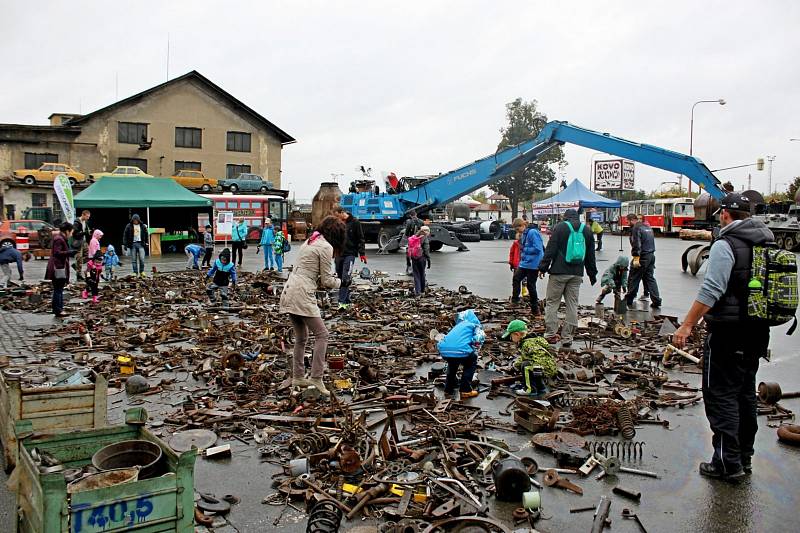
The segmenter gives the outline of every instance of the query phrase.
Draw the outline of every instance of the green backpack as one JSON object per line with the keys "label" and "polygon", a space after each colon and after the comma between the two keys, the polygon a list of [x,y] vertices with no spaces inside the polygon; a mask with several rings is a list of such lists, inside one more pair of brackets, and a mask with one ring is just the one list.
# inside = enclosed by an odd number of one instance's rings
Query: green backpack
{"label": "green backpack", "polygon": [[793,320],[793,324],[787,332],[790,336],[794,331],[797,324],[796,313],[798,306],[798,282],[796,257],[794,253],[778,248],[776,244],[770,243],[766,245],[754,246],[750,280],[748,284],[749,291],[748,300],[748,317],[764,321],[771,326],[777,326]]}
{"label": "green backpack", "polygon": [[577,231],[575,230],[571,222],[565,221],[570,231],[570,235],[568,239],[565,258],[566,262],[570,264],[578,264],[583,262],[586,254],[586,246],[584,232],[585,223],[581,223]]}

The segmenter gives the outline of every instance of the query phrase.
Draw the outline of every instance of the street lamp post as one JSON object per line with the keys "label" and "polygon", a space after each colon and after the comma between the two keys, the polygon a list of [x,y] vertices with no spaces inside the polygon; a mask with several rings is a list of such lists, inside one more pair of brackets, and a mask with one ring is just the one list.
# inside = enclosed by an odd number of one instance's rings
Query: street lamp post
{"label": "street lamp post", "polygon": [[[693,153],[693,118],[694,110],[697,105],[701,103],[716,103],[720,105],[725,105],[726,101],[721,98],[716,100],[701,100],[694,103],[691,109],[690,130],[690,144],[689,155],[691,156]],[[689,179],[688,188],[688,194],[691,195],[691,189],[692,183]],[[682,188],[682,177],[680,187]]]}
{"label": "street lamp post", "polygon": [[766,158],[769,164],[768,169],[768,194],[772,194],[772,173],[773,163],[776,157],[775,155],[771,155]]}

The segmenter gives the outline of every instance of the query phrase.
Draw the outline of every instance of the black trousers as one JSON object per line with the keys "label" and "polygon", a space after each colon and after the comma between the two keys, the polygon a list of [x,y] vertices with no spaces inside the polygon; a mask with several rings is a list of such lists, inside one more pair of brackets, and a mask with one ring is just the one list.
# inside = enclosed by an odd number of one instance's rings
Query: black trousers
{"label": "black trousers", "polygon": [[743,463],[749,464],[754,452],[753,448],[757,427],[756,375],[760,357],[766,354],[769,341],[769,328],[765,326],[752,326],[740,322],[730,323],[709,323],[705,344],[705,353],[702,383],[705,411],[713,434],[712,438],[713,454],[712,463],[724,472],[732,473],[740,470]]}
{"label": "black trousers", "polygon": [[662,301],[660,297],[658,286],[654,275],[655,267],[655,258],[653,253],[649,253],[640,255],[640,268],[630,268],[626,298],[628,306],[632,306],[638,290],[640,282],[643,284],[644,292],[650,296],[652,303],[660,305]]}
{"label": "black trousers", "polygon": [[531,310],[535,315],[539,313],[538,297],[536,287],[536,283],[538,276],[538,270],[519,267],[514,271],[512,282],[512,302],[519,301],[521,289],[521,280],[525,278],[529,295]]}
{"label": "black trousers", "polygon": [[205,252],[201,266],[211,266],[211,261],[213,257],[214,248],[212,247],[206,247]]}
{"label": "black trousers", "polygon": [[[460,392],[471,392],[472,388],[471,384],[477,367],[477,362],[478,358],[476,354],[471,355],[460,359],[455,358],[447,359],[447,371],[445,389],[446,394],[453,394],[458,383]],[[463,367],[462,374],[460,381],[456,378],[459,367]]]}
{"label": "black trousers", "polygon": [[[244,241],[231,241],[231,248],[232,252],[231,261],[241,267],[243,255],[243,251],[245,243]],[[238,262],[236,258],[238,251]]]}

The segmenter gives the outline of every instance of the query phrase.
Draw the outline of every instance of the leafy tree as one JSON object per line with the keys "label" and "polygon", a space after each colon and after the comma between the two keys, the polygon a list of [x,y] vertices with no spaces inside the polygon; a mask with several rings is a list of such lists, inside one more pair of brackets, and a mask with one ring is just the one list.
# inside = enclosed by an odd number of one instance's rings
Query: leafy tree
{"label": "leafy tree", "polygon": [[[555,164],[562,168],[567,164],[561,147],[557,146],[544,154],[537,160],[532,162],[522,169],[509,176],[497,181],[490,185],[491,190],[509,197],[513,219],[517,217],[519,202],[530,199],[535,193],[544,192],[555,179],[556,174],[551,165]],[[497,151],[513,146],[530,139],[538,135],[547,122],[547,117],[537,109],[537,101],[524,102],[520,97],[506,105],[507,126],[499,130],[502,136]]]}
{"label": "leafy tree", "polygon": [[473,193],[471,196],[474,200],[484,204],[488,203],[488,200],[486,192],[482,191],[478,191],[480,192]]}
{"label": "leafy tree", "polygon": [[800,187],[800,176],[794,178],[793,182],[790,183],[788,189],[788,195],[789,199],[794,200]]}

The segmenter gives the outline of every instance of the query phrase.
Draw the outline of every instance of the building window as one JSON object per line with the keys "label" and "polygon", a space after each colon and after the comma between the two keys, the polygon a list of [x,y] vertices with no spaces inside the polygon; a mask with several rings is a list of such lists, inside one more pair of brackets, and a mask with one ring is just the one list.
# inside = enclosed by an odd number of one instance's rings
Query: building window
{"label": "building window", "polygon": [[47,207],[47,193],[31,193],[32,203],[32,207]]}
{"label": "building window", "polygon": [[126,166],[137,167],[146,173],[148,168],[147,159],[135,158],[118,158],[118,166]]}
{"label": "building window", "polygon": [[139,123],[119,122],[118,127],[118,143],[135,144],[140,144],[147,141],[147,124]]}
{"label": "building window", "polygon": [[64,214],[59,201],[56,193],[52,195],[53,216],[53,220],[63,220]]}
{"label": "building window", "polygon": [[180,170],[188,170],[201,171],[201,162],[185,161],[175,161],[175,171],[176,175]]}
{"label": "building window", "polygon": [[24,169],[38,169],[43,163],[58,163],[58,155],[50,153],[24,153]]}
{"label": "building window", "polygon": [[251,173],[251,166],[242,164],[227,164],[226,167],[226,177],[229,179],[235,178],[237,176],[242,173]]}
{"label": "building window", "polygon": [[176,127],[175,132],[175,147],[198,148],[202,148],[202,130],[198,128],[194,128]]}
{"label": "building window", "polygon": [[227,151],[247,152],[251,151],[251,133],[235,132],[227,132]]}

